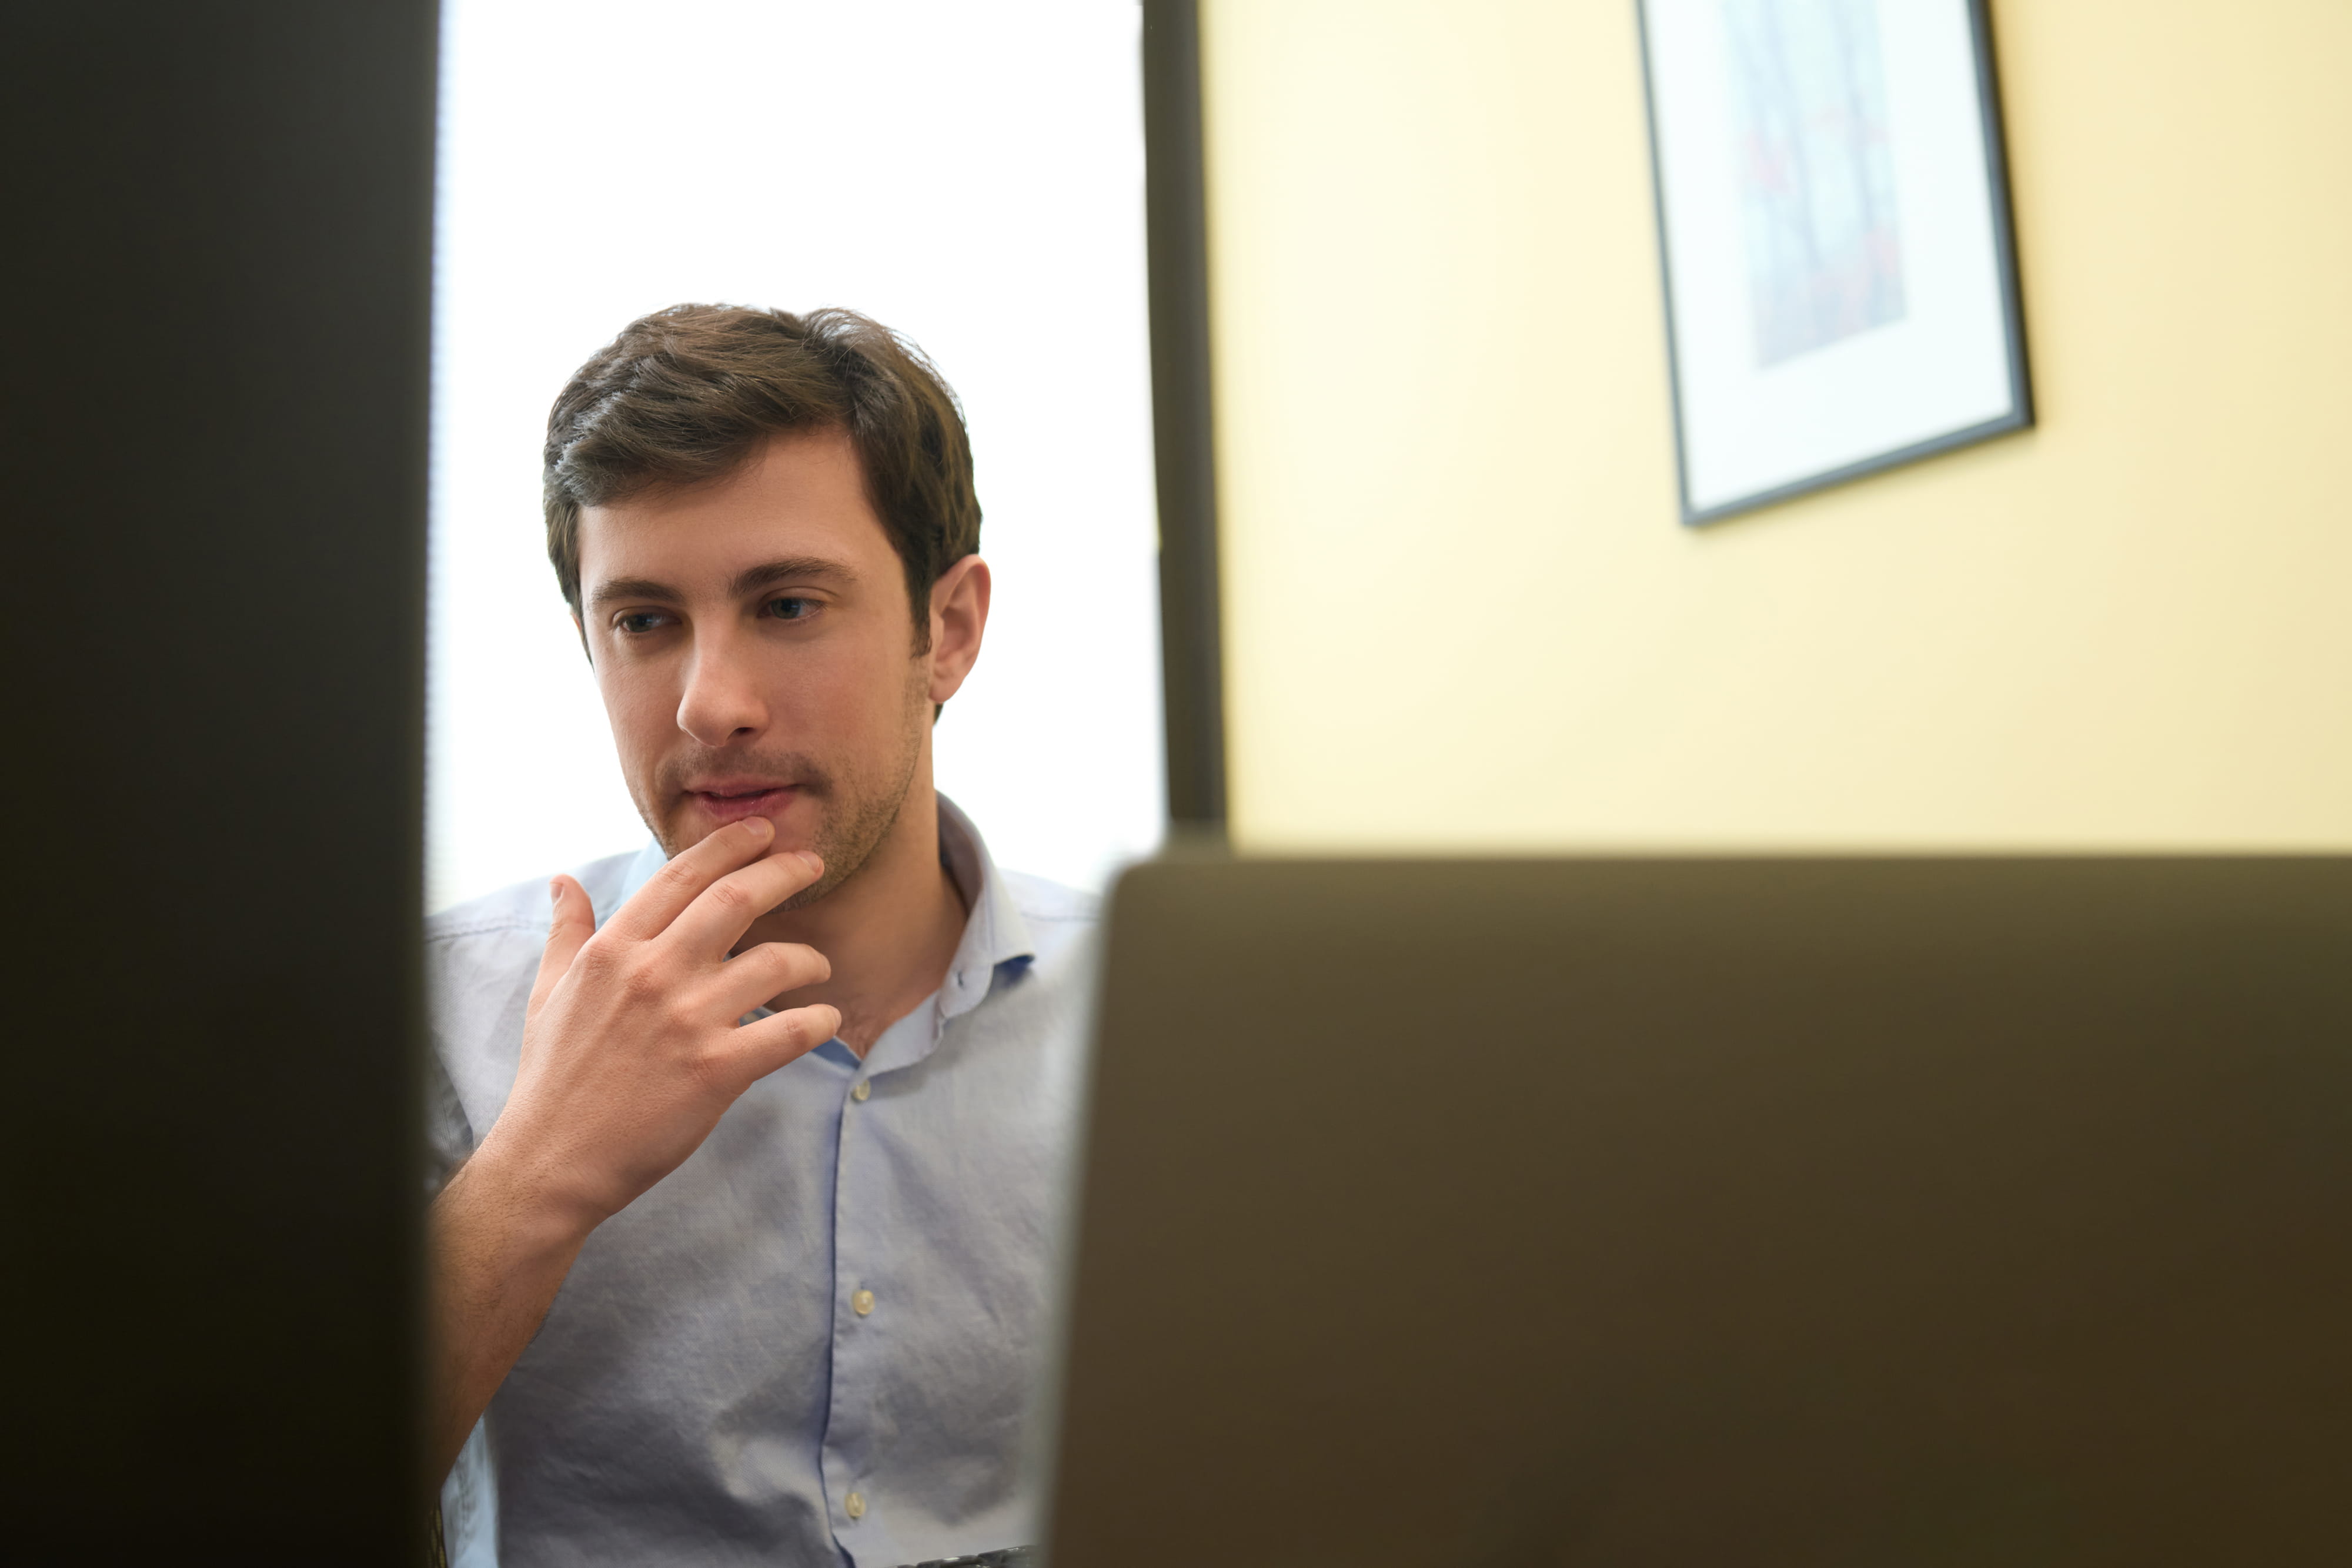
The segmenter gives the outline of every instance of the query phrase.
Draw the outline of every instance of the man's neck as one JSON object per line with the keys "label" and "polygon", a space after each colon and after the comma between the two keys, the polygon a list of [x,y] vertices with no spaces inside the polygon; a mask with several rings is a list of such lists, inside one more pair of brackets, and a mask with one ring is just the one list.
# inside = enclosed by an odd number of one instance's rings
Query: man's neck
{"label": "man's neck", "polygon": [[754,923],[738,949],[771,941],[805,944],[825,956],[832,967],[830,979],[772,1000],[777,1009],[826,1002],[841,1011],[840,1039],[862,1058],[879,1036],[940,988],[960,944],[968,916],[962,897],[940,854],[938,809],[926,741],[923,756],[897,821],[856,874],[813,905],[772,914]]}

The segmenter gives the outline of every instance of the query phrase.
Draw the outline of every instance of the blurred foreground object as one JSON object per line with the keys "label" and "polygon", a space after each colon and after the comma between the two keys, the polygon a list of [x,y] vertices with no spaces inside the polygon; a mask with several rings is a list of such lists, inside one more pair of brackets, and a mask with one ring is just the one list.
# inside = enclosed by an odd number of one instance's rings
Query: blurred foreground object
{"label": "blurred foreground object", "polygon": [[1344,1562],[1352,1564],[2324,1562],[2352,1551],[2352,862],[2337,859],[1822,859],[1169,862],[1130,872],[1113,905],[1050,1550],[1056,1568]]}
{"label": "blurred foreground object", "polygon": [[12,8],[0,44],[8,145],[6,295],[16,306],[5,399],[11,643],[9,819],[17,831],[9,937],[9,1324],[19,1364],[9,1386],[8,1541],[15,1562],[416,1563],[426,1515],[411,1413],[421,1179],[415,1126],[421,639],[436,7],[423,0],[332,5],[225,3]]}

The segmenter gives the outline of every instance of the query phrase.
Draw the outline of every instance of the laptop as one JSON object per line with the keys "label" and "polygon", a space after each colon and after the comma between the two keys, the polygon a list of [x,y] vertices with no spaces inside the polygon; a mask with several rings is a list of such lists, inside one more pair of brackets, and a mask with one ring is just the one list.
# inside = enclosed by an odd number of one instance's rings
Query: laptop
{"label": "laptop", "polygon": [[1047,1551],[1054,1568],[1570,1564],[2188,1564],[2352,1562],[2352,860],[2180,857],[1394,862],[1169,860],[1131,870],[1113,896],[1067,1321]]}

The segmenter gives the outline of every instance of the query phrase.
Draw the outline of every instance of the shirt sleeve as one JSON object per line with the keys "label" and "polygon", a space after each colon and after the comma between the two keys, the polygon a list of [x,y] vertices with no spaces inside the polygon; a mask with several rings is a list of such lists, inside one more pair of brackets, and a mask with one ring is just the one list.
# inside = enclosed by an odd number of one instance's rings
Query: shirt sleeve
{"label": "shirt sleeve", "polygon": [[424,1111],[425,1116],[425,1193],[428,1201],[436,1197],[478,1142],[438,1051],[427,1051],[425,1067]]}

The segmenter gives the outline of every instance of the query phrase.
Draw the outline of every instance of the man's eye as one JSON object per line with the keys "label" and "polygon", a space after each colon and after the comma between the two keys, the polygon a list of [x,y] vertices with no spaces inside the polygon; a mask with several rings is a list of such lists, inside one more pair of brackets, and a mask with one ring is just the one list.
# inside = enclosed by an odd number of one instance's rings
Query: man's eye
{"label": "man's eye", "polygon": [[633,612],[617,617],[615,624],[624,634],[640,635],[657,629],[666,618],[657,612]]}
{"label": "man's eye", "polygon": [[778,619],[790,621],[808,618],[816,609],[814,601],[803,598],[782,597],[769,601],[765,607],[769,613]]}

